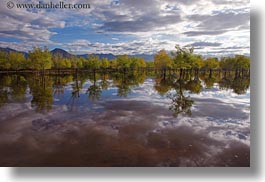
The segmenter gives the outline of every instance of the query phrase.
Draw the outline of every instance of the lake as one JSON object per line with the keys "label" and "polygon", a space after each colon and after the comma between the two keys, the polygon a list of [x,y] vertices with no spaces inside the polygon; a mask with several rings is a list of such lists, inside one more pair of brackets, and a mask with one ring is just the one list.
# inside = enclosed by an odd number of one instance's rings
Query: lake
{"label": "lake", "polygon": [[198,74],[188,73],[181,75],[174,73],[162,76],[160,73],[141,71],[132,71],[128,73],[79,73],[71,75],[59,75],[11,74],[0,74],[0,166],[7,166],[203,166],[236,166],[245,167],[250,166],[250,99],[249,76],[238,76],[233,73],[214,73],[202,72]]}

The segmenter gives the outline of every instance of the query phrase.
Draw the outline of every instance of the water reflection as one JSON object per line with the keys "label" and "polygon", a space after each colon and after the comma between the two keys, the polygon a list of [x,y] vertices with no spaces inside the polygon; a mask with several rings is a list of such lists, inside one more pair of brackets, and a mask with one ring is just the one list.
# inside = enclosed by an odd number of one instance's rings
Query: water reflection
{"label": "water reflection", "polygon": [[175,92],[176,93],[170,94],[169,93],[169,98],[172,100],[171,105],[169,108],[174,111],[174,116],[178,116],[178,114],[183,113],[189,115],[191,115],[191,108],[194,102],[191,98],[190,96],[185,96],[183,93],[183,89],[187,89],[188,91],[187,87],[189,84],[189,82],[181,79],[179,79],[173,84]]}
{"label": "water reflection", "polygon": [[78,73],[71,75],[34,75],[30,74],[12,75],[0,75],[0,165],[5,166],[140,166],[249,166],[250,125],[249,116],[249,77],[232,73],[214,72],[210,73],[206,72],[195,73],[185,72],[175,72],[165,75],[158,72],[136,71],[129,72],[97,73]]}
{"label": "water reflection", "polygon": [[51,76],[13,75],[5,75],[1,76],[0,89],[1,94],[0,101],[1,106],[9,102],[17,102],[21,101],[25,98],[27,87],[29,88],[29,92],[32,96],[31,104],[38,111],[48,111],[52,108],[53,102],[53,97],[63,95],[65,94],[65,87],[71,84],[71,99],[74,100],[80,97],[80,91],[82,91],[86,82],[90,80],[90,83],[86,90],[85,94],[87,94],[90,101],[95,101],[100,99],[104,90],[115,87],[117,88],[117,97],[126,97],[131,94],[131,89],[143,84],[147,77],[153,77],[155,82],[153,88],[162,96],[166,95],[171,99],[172,103],[170,109],[174,111],[176,115],[181,112],[191,114],[190,108],[192,107],[193,101],[189,94],[183,94],[186,90],[188,93],[199,94],[204,88],[209,89],[213,88],[215,83],[218,84],[219,89],[224,90],[232,89],[235,94],[245,94],[249,87],[250,81],[249,76],[239,77],[233,75],[229,76],[225,74],[215,73],[208,74],[204,72],[200,74],[189,74],[185,73],[178,77],[177,74],[166,77],[159,74],[150,74],[143,72],[132,71],[127,73],[121,73],[117,72],[112,74],[105,73],[100,75],[99,73],[67,75],[63,76],[59,75]]}
{"label": "water reflection", "polygon": [[44,77],[40,76],[42,77],[29,77],[28,79],[28,83],[30,90],[30,94],[32,95],[32,99],[31,101],[32,107],[36,109],[37,112],[44,112],[48,111],[52,108],[53,100],[53,89],[52,84],[53,86],[52,78],[50,77]]}

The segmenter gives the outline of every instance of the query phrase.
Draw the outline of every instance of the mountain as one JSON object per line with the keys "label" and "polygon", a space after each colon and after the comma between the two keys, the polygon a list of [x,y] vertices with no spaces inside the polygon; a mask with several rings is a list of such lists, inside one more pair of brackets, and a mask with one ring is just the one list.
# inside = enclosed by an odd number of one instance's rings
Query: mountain
{"label": "mountain", "polygon": [[62,49],[57,48],[53,49],[52,51],[50,51],[54,57],[54,55],[56,55],[61,56],[65,58],[69,58],[73,57],[73,55]]}
{"label": "mountain", "polygon": [[24,54],[25,57],[28,57],[28,53],[20,51],[15,50],[7,47],[8,48],[4,48],[0,47],[0,51],[3,52],[8,52],[6,53],[15,52]]}
{"label": "mountain", "polygon": [[[106,58],[109,60],[117,58],[116,57],[116,56],[112,54],[93,54],[94,55],[99,57],[99,59]],[[76,55],[79,57],[87,58],[91,55],[93,55],[91,54],[83,54],[81,55]]]}
{"label": "mountain", "polygon": [[[65,58],[70,58],[75,56],[79,57],[88,58],[91,54],[85,54],[75,55],[68,52],[64,50],[59,48],[56,48],[51,51],[52,55],[59,55]],[[129,55],[130,57],[134,57],[143,58],[147,61],[152,61],[154,56],[155,55],[142,54],[138,54],[140,55]],[[118,55],[114,55],[110,53],[108,54],[93,54],[99,57],[99,59],[106,58],[109,60],[115,59]],[[20,51],[15,50],[10,48],[1,48],[0,46],[0,51],[8,52],[16,52],[21,53],[25,55],[25,57],[28,57],[28,53]]]}
{"label": "mountain", "polygon": [[136,55],[130,55],[130,57],[133,57],[144,58],[145,61],[153,61],[154,59],[154,55],[143,54],[140,54]]}
{"label": "mountain", "polygon": [[[80,57],[87,58],[91,55],[93,55],[91,54],[85,54],[77,55],[71,54],[64,50],[62,49],[56,48],[51,51],[52,55],[59,55],[66,58],[70,58],[74,56]],[[99,57],[99,59],[106,58],[109,60],[117,58],[116,57],[116,56],[112,54],[93,54],[94,55]]]}

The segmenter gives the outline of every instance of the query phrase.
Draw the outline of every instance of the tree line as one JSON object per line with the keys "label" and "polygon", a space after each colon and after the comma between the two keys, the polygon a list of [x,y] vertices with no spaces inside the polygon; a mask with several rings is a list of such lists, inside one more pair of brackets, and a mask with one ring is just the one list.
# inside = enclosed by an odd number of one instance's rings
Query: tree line
{"label": "tree line", "polygon": [[186,47],[182,48],[178,45],[175,46],[176,50],[176,51],[170,53],[170,54],[165,51],[166,50],[161,50],[155,55],[154,60],[154,66],[161,69],[168,68],[172,69],[176,68],[187,69],[201,70],[204,69],[209,70],[213,69],[232,70],[241,70],[239,69],[249,70],[250,68],[250,58],[246,56],[242,55],[236,55],[233,57],[223,57],[219,59],[214,57],[204,58],[200,55],[196,54],[193,53],[194,48],[188,48]]}
{"label": "tree line", "polygon": [[5,51],[0,52],[0,70],[17,70],[30,69],[35,70],[58,69],[66,69],[70,68],[75,69],[105,69],[109,68],[116,69],[133,69],[142,68],[171,69],[189,69],[200,70],[205,69],[210,70],[214,69],[231,70],[250,70],[250,59],[243,55],[236,55],[233,57],[224,57],[220,59],[212,57],[210,58],[203,58],[203,56],[194,53],[193,48],[181,47],[179,45],[175,45],[176,51],[169,53],[165,50],[160,50],[154,57],[154,61],[146,61],[142,58],[135,57],[131,57],[127,55],[121,55],[114,59],[110,60],[106,58],[99,59],[99,57],[95,55],[91,55],[87,58],[74,56],[70,57],[64,57],[60,54],[56,54],[52,55],[48,48],[41,48],[37,47],[30,51],[27,57],[22,53],[14,52],[3,52]]}
{"label": "tree line", "polygon": [[70,68],[77,69],[75,68],[84,69],[95,69],[118,68],[129,68],[133,69],[138,68],[145,68],[148,63],[142,58],[135,57],[131,57],[127,55],[123,55],[117,56],[117,59],[109,60],[106,58],[99,59],[99,57],[95,55],[91,55],[87,58],[74,56],[70,57],[64,57],[60,54],[56,54],[52,55],[48,48],[39,48],[37,47],[30,51],[27,58],[25,56],[23,53],[13,52],[3,52],[5,51],[0,52],[0,70],[16,70],[31,69],[35,70],[56,69],[63,69]]}

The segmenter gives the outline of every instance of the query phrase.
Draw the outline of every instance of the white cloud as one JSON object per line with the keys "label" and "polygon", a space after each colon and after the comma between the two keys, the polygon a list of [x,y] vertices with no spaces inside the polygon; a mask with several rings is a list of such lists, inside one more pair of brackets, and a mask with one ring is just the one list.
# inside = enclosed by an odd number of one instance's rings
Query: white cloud
{"label": "white cloud", "polygon": [[64,21],[58,21],[54,18],[50,17],[47,12],[42,11],[36,12],[31,12],[24,9],[20,9],[14,8],[9,10],[4,3],[5,2],[1,2],[0,11],[1,25],[0,29],[0,33],[1,37],[17,38],[21,41],[26,41],[43,42],[50,43],[50,37],[57,33],[51,31],[50,28],[57,28],[55,27],[64,28]]}
{"label": "white cloud", "polygon": [[[0,17],[1,19],[0,36],[4,38],[16,38],[20,40],[22,46],[26,41],[30,44],[49,45],[61,45],[60,39],[57,43],[52,41],[52,36],[58,33],[52,28],[76,27],[83,29],[92,29],[94,33],[108,35],[115,37],[115,35],[120,35],[119,40],[114,38],[115,43],[105,43],[98,41],[91,42],[89,33],[83,39],[87,41],[81,44],[80,40],[70,40],[63,46],[75,51],[89,52],[93,51],[119,53],[123,50],[125,54],[139,51],[139,53],[152,53],[164,48],[170,50],[174,49],[175,44],[185,45],[200,42],[214,42],[219,44],[219,47],[215,45],[196,50],[196,52],[206,54],[210,52],[215,53],[219,52],[222,53],[226,47],[241,47],[241,49],[234,49],[232,53],[240,53],[249,54],[249,43],[250,39],[249,30],[249,0],[238,0],[234,1],[226,0],[219,1],[215,0],[190,0],[186,1],[180,0],[157,0],[151,1],[147,0],[137,1],[125,0],[115,1],[109,0],[95,1],[75,0],[65,2],[78,3],[90,3],[91,9],[73,10],[48,10],[28,11],[24,9],[15,9],[9,10],[3,3],[0,7]],[[126,37],[127,35],[131,35],[135,37],[134,41],[123,40],[122,36]],[[2,41],[2,44],[11,45],[13,48],[18,45]],[[20,0],[20,2],[29,2],[24,0]],[[64,38],[57,34],[57,37]],[[59,0],[53,1],[58,2]]]}

